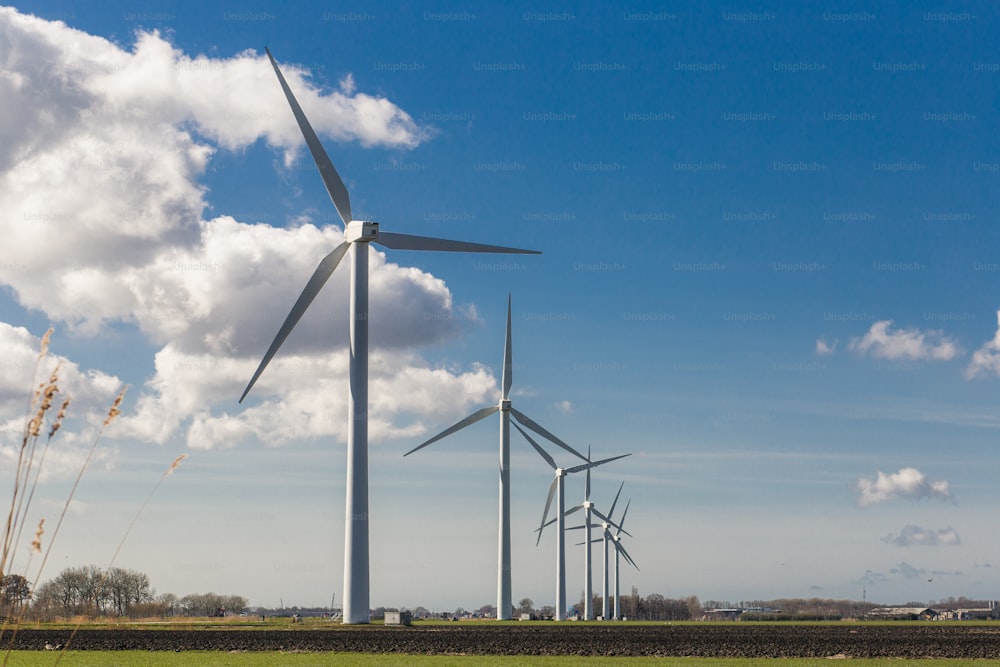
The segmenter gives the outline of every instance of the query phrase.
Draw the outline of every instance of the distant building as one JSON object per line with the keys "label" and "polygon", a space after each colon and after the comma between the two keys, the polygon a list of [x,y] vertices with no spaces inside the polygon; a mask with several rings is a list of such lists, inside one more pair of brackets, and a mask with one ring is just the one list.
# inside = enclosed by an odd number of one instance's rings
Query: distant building
{"label": "distant building", "polygon": [[992,608],[974,608],[970,609],[960,609],[954,610],[955,620],[988,620],[996,618],[997,609]]}
{"label": "distant building", "polygon": [[935,620],[938,616],[938,612],[930,608],[918,607],[875,607],[868,613],[868,617],[877,619],[894,620]]}
{"label": "distant building", "polygon": [[407,626],[411,625],[412,619],[411,611],[386,611],[384,614],[384,625],[402,625]]}

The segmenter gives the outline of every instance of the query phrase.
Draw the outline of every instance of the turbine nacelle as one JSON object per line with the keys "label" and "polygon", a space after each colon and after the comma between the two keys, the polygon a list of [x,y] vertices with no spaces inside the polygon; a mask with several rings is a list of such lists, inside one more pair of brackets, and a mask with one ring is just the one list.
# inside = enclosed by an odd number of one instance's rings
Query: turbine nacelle
{"label": "turbine nacelle", "polygon": [[344,241],[349,243],[354,242],[369,242],[374,241],[378,238],[379,230],[379,223],[367,221],[353,220],[346,225],[344,233]]}

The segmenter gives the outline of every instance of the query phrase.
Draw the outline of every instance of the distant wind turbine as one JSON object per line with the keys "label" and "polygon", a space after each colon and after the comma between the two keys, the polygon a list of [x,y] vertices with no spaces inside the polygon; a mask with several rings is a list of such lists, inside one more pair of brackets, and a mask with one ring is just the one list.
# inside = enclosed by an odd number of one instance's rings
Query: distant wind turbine
{"label": "distant wind turbine", "polygon": [[369,574],[368,433],[368,243],[376,243],[392,249],[470,252],[540,254],[535,251],[433,238],[381,231],[377,222],[353,220],[348,191],[291,91],[269,49],[265,49],[331,199],[345,226],[343,242],[323,258],[289,313],[240,398],[241,404],[270,361],[348,251],[351,258],[350,334],[350,360],[348,397],[347,470],[345,518],[343,623],[366,623],[370,621]]}
{"label": "distant wind turbine", "polygon": [[627,561],[634,567],[639,570],[638,566],[621,543],[621,536],[625,519],[630,505],[630,500],[626,505],[621,519],[618,524],[616,533],[611,536],[612,541],[611,543],[615,549],[614,572],[614,587],[613,591],[614,609],[614,614],[613,618],[617,620],[621,618],[620,597],[620,556],[624,556]]}
{"label": "distant wind turbine", "polygon": [[[552,468],[555,476],[550,486],[540,526],[537,530],[538,534],[536,545],[540,542],[542,531],[548,525],[546,521],[554,494],[557,498],[556,507],[556,526],[557,538],[556,561],[556,620],[565,620],[566,614],[565,532],[564,523],[565,516],[572,512],[565,512],[564,481],[566,475],[590,469],[631,455],[626,454],[565,468],[559,467],[553,458],[521,428],[515,423],[515,427],[522,434],[539,454]],[[575,509],[581,509],[578,505]]]}
{"label": "distant wind turbine", "polygon": [[[591,554],[591,543],[596,541],[591,539],[591,527],[600,527],[605,524],[592,524],[591,514],[597,515],[603,522],[617,527],[609,517],[613,513],[624,483],[623,481],[613,501],[608,517],[594,507],[594,503],[590,499],[591,486],[590,481],[590,473],[588,469],[586,478],[585,499],[583,503],[568,510],[567,514],[583,509],[585,510],[584,523],[579,526],[570,527],[569,530],[583,529],[585,533],[584,542],[580,543],[585,547],[585,575],[584,608],[584,620],[593,620],[593,591]],[[607,576],[605,568],[605,575],[604,598],[607,599]],[[605,555],[605,565],[608,560]]]}
{"label": "distant wind turbine", "polygon": [[499,493],[498,599],[497,604],[497,619],[510,620],[512,606],[511,583],[510,490],[510,422],[511,416],[522,425],[567,451],[586,461],[585,457],[512,406],[509,396],[512,383],[511,298],[508,294],[507,318],[502,377],[502,390],[499,404],[480,409],[404,454],[406,456],[481,420],[499,411],[501,415],[500,428]]}
{"label": "distant wind turbine", "polygon": [[[613,545],[615,549],[614,618],[618,618],[619,606],[619,561],[618,556],[623,553],[627,559],[634,567],[638,568],[620,542],[620,537],[623,532],[627,535],[632,536],[623,529],[624,519],[627,513],[630,502],[626,505],[622,518],[617,524],[611,521],[618,498],[617,494],[606,519],[602,517],[603,521],[593,526],[602,528],[602,537],[592,541],[595,542],[603,542],[603,579],[602,616],[603,620],[609,620],[611,612],[609,593],[609,545]],[[617,534],[612,532],[612,528],[617,529]],[[623,485],[619,488],[619,495]]]}

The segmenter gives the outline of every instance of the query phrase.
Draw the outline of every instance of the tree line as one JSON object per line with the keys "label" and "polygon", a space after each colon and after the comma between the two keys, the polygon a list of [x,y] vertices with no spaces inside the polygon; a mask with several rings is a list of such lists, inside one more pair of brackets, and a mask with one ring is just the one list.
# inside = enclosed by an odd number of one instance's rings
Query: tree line
{"label": "tree line", "polygon": [[[870,602],[844,599],[806,598],[783,598],[768,600],[741,600],[737,602],[722,600],[707,600],[702,602],[695,595],[674,599],[655,593],[640,597],[637,587],[632,587],[631,594],[620,595],[620,614],[624,619],[644,621],[678,621],[721,620],[731,617],[712,613],[718,610],[739,610],[738,617],[743,620],[777,621],[782,620],[836,620],[866,617],[873,609],[886,606]],[[435,618],[495,618],[494,605],[486,605],[478,609],[469,611],[460,607],[453,612],[432,612],[422,606],[411,610],[414,619]],[[951,597],[927,603],[913,601],[893,606],[910,607],[935,607],[955,609],[986,608],[992,604],[988,601]],[[551,605],[536,607],[531,598],[521,598],[512,609],[515,618],[525,613],[537,618],[551,618],[555,610]],[[568,610],[570,615],[583,616],[583,596]],[[594,596],[592,602],[594,612],[599,615],[603,607],[601,596]],[[373,614],[373,618],[381,618],[384,611],[397,609],[378,608]]]}
{"label": "tree line", "polygon": [[66,568],[55,577],[34,589],[22,575],[8,574],[0,582],[0,602],[4,616],[21,615],[40,620],[77,615],[126,617],[207,616],[241,613],[247,608],[248,599],[238,595],[221,595],[213,593],[191,594],[179,597],[171,593],[157,595],[147,575],[139,571],[116,567],[104,570],[94,565]]}

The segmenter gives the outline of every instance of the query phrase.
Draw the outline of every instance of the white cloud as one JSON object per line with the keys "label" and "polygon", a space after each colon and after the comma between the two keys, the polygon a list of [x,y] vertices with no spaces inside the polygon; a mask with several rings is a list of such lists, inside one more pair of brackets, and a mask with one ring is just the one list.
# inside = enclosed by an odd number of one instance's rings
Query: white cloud
{"label": "white cloud", "polygon": [[[120,322],[135,325],[157,349],[154,371],[115,433],[162,443],[181,435],[193,447],[230,446],[253,436],[274,445],[323,434],[342,439],[346,424],[348,269],[346,258],[262,377],[245,408],[235,402],[288,311],[322,257],[342,241],[341,229],[304,224],[283,228],[243,223],[223,213],[205,221],[206,191],[198,181],[218,150],[239,150],[261,139],[284,155],[286,166],[297,156],[308,161],[301,135],[266,56],[248,51],[226,59],[184,55],[157,33],[138,33],[133,50],[58,24],[0,7],[0,95],[6,111],[0,121],[0,283],[11,287],[19,302],[83,333],[95,335]],[[414,436],[425,430],[420,418],[447,419],[474,403],[495,398],[495,378],[485,368],[433,369],[412,349],[451,338],[477,318],[474,308],[458,309],[443,281],[421,270],[400,266],[370,249],[371,323],[371,439]],[[322,92],[295,63],[282,63],[282,70],[317,132],[323,137],[391,147],[413,148],[430,134],[388,99],[359,92],[351,74],[344,75],[337,90]]]}
{"label": "white cloud", "polygon": [[910,359],[949,360],[957,356],[961,351],[955,342],[940,331],[934,330],[923,332],[918,329],[903,329],[889,330],[893,322],[886,320],[874,323],[864,336],[852,339],[848,346],[852,350],[864,355],[869,354],[874,358],[893,359]]}
{"label": "white cloud", "polygon": [[878,471],[876,479],[859,478],[856,483],[856,488],[859,492],[858,504],[862,507],[884,502],[893,499],[911,499],[936,498],[951,499],[947,481],[929,481],[923,473],[914,467],[905,467],[894,473],[888,474]]}
{"label": "white cloud", "polygon": [[837,345],[837,341],[828,344],[824,339],[819,339],[816,341],[815,350],[816,354],[820,356],[827,356],[831,355],[835,352]]}
{"label": "white cloud", "polygon": [[[348,357],[346,350],[307,355],[284,355],[271,363],[251,395],[262,400],[248,399],[246,408],[235,405],[257,361],[227,359],[223,364],[209,357],[187,357],[167,347],[157,355],[157,385],[139,401],[135,417],[123,419],[122,427],[135,436],[162,443],[184,426],[188,448],[230,447],[253,437],[270,446],[286,445],[307,438],[330,436],[340,442],[346,441]],[[463,373],[431,368],[409,351],[375,352],[369,358],[369,441],[375,443],[392,438],[413,438],[428,432],[423,420],[448,421],[472,406],[493,402],[499,394],[492,373],[481,365]],[[200,364],[210,364],[215,383],[201,381]],[[184,376],[195,375],[195,382],[184,382]]]}
{"label": "white cloud", "polygon": [[1000,375],[1000,310],[997,314],[998,320],[998,329],[993,339],[982,345],[979,349],[974,352],[972,359],[965,371],[965,378],[972,379],[981,375]]}
{"label": "white cloud", "polygon": [[899,546],[955,546],[960,544],[960,538],[957,532],[951,527],[936,530],[932,529],[928,530],[916,525],[908,524],[898,533],[891,533],[883,538],[882,541]]}
{"label": "white cloud", "polygon": [[568,414],[572,414],[575,410],[575,408],[571,401],[566,400],[555,403],[553,406],[557,410],[563,413]]}
{"label": "white cloud", "polygon": [[[147,266],[173,262],[206,244],[204,188],[197,182],[216,149],[205,137],[228,149],[241,149],[261,138],[286,153],[286,163],[304,146],[301,135],[266,57],[248,52],[226,59],[185,56],[156,33],[140,33],[131,53],[108,41],[6,8],[0,10],[0,58],[5,64],[0,90],[7,112],[0,121],[0,207],[6,213],[0,221],[0,281],[13,287],[22,304],[94,332],[105,322],[128,318],[161,288],[140,274]],[[304,78],[305,72],[290,63],[283,70],[318,133],[344,140],[357,140],[366,145],[413,147],[429,134],[389,100],[344,90],[323,95]]]}

